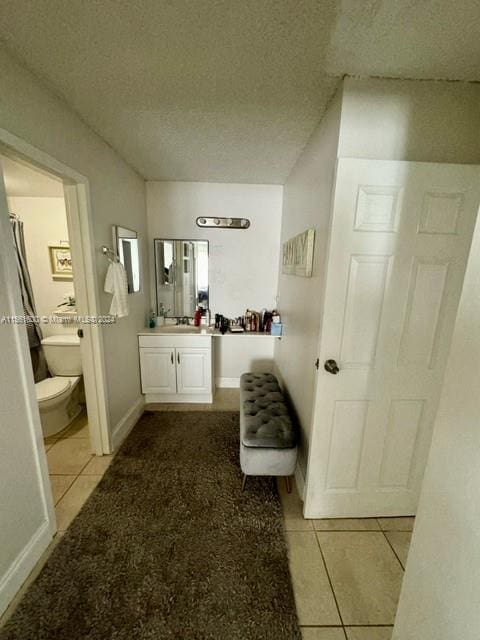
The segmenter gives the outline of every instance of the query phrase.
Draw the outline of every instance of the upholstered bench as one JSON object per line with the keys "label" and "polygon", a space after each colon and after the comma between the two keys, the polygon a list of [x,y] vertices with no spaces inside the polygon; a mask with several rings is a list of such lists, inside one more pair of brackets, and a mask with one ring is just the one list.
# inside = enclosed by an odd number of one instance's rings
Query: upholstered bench
{"label": "upholstered bench", "polygon": [[240,463],[243,474],[242,491],[245,487],[247,476],[255,475],[286,476],[287,492],[291,491],[290,477],[294,474],[297,456],[297,431],[288,409],[276,377],[271,374],[244,373],[241,377],[240,384]]}

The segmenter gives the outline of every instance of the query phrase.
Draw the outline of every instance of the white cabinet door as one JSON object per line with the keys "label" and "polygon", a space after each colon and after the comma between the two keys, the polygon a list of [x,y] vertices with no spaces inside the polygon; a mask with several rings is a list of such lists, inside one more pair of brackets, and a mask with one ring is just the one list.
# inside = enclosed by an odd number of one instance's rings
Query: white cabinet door
{"label": "white cabinet door", "polygon": [[[480,200],[480,170],[475,166],[341,159],[338,164],[320,351],[320,359],[311,444],[305,513],[311,517],[360,517],[414,514],[430,444],[433,421],[436,411],[469,249]],[[324,370],[324,361],[336,359],[339,369],[338,376]]]}
{"label": "white cabinet door", "polygon": [[151,348],[140,348],[140,364],[141,370],[142,392],[150,394],[176,394],[176,379],[175,348]]}
{"label": "white cabinet door", "polygon": [[211,350],[202,348],[176,348],[177,370],[177,390],[179,394],[207,394],[211,393]]}

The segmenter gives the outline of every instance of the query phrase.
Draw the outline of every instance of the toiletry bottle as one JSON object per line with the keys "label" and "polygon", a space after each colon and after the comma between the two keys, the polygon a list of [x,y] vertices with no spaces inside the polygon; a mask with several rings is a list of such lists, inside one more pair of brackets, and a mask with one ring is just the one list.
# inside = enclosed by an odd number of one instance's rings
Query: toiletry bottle
{"label": "toiletry bottle", "polygon": [[207,327],[209,327],[211,323],[211,312],[209,308],[208,307],[205,311],[205,323]]}
{"label": "toiletry bottle", "polygon": [[156,324],[156,319],[155,314],[153,310],[151,310],[149,317],[149,328],[155,328]]}
{"label": "toiletry bottle", "polygon": [[201,322],[202,313],[199,307],[197,307],[194,314],[194,326],[199,327]]}
{"label": "toiletry bottle", "polygon": [[245,315],[245,330],[248,332],[252,331],[251,330],[251,323],[252,315],[249,309],[247,309]]}

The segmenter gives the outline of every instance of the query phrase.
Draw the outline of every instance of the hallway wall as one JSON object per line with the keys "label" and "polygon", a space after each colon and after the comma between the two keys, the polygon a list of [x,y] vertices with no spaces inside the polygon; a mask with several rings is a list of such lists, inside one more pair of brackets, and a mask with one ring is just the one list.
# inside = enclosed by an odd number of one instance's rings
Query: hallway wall
{"label": "hallway wall", "polygon": [[376,78],[356,78],[346,77],[343,84],[342,120],[338,155],[344,157],[450,163],[475,164],[480,163],[480,84],[476,83],[437,81],[423,81]]}
{"label": "hallway wall", "polygon": [[282,317],[283,327],[282,340],[275,343],[275,358],[276,368],[299,419],[302,433],[299,461],[304,477],[306,472],[308,445],[310,437],[316,375],[314,364],[316,356],[320,331],[323,297],[323,290],[325,283],[327,245],[330,220],[332,190],[334,183],[343,91],[339,90],[296,164],[284,187],[281,244],[310,227],[316,230],[313,273],[311,279],[282,274],[279,264],[279,286],[278,307]]}
{"label": "hallway wall", "polygon": [[[136,331],[144,326],[145,315],[149,305],[149,277],[146,244],[146,218],[145,187],[143,179],[134,171],[64,103],[48,90],[27,70],[3,50],[0,50],[0,72],[2,80],[2,100],[0,104],[0,119],[3,128],[49,154],[89,179],[93,231],[97,260],[97,283],[103,313],[108,313],[111,297],[103,292],[103,283],[108,263],[100,251],[100,245],[112,245],[111,225],[118,224],[137,230],[139,234],[143,265],[142,292],[129,296],[130,316],[103,328],[108,386],[109,412],[112,427],[118,423],[140,394],[139,369],[130,365],[138,360]],[[122,349],[118,349],[118,344],[122,344]]]}
{"label": "hallway wall", "polygon": [[[190,182],[164,182],[148,181],[147,186],[147,202],[149,238],[150,269],[152,273],[152,306],[155,302],[153,238],[204,239],[209,240],[209,267],[210,307],[212,314],[219,313],[231,318],[244,314],[247,307],[256,310],[275,308],[277,291],[280,229],[282,210],[282,187],[277,185],[239,184]],[[245,217],[250,219],[252,225],[246,230],[199,228],[195,221],[200,216]]]}
{"label": "hallway wall", "polygon": [[[108,262],[100,251],[100,245],[112,243],[111,225],[119,224],[138,230],[143,261],[142,292],[129,296],[130,316],[103,328],[110,427],[115,427],[137,401],[141,400],[136,331],[144,326],[145,313],[149,305],[149,281],[146,245],[146,214],[144,181],[64,103],[46,88],[24,67],[0,48],[0,75],[2,87],[0,106],[0,121],[2,128],[52,156],[88,178],[94,240],[96,251],[97,286],[104,314],[109,311],[110,297],[102,292]],[[0,610],[5,606],[14,589],[26,577],[49,540],[48,503],[42,495],[40,470],[46,468],[37,406],[28,404],[28,398],[35,398],[32,373],[22,369],[22,349],[27,348],[24,335],[17,344],[14,338],[18,329],[3,324],[0,328],[0,349],[3,365],[0,372],[0,439],[0,468],[3,472],[0,487],[0,529],[3,535],[0,550]],[[8,271],[15,263],[13,254],[7,257],[10,263],[0,270],[0,313],[13,313],[13,300],[9,293],[8,279],[15,277],[15,271]],[[10,230],[5,226],[1,239],[3,258],[11,240]],[[36,448],[41,451],[40,460],[36,459]]]}

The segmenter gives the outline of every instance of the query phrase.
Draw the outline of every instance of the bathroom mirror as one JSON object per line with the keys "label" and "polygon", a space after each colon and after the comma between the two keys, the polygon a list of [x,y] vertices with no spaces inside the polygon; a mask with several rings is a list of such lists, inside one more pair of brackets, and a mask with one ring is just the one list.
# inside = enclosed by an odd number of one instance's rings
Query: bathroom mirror
{"label": "bathroom mirror", "polygon": [[156,285],[157,314],[169,317],[193,317],[197,306],[206,311],[209,305],[208,270],[208,241],[198,240],[154,239],[154,250]]}
{"label": "bathroom mirror", "polygon": [[140,289],[140,265],[137,232],[120,226],[113,226],[113,240],[115,249],[119,260],[124,266],[127,275],[128,291],[130,293],[138,292]]}

